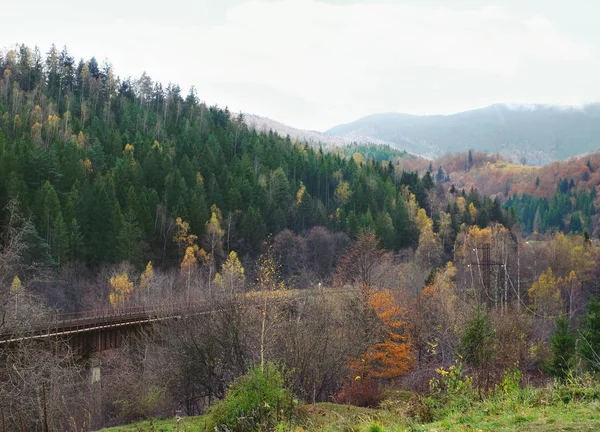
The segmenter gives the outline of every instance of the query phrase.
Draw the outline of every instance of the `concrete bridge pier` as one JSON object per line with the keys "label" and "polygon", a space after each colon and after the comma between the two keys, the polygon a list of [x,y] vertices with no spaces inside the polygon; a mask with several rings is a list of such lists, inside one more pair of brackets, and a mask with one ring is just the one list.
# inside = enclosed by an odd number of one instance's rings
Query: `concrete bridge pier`
{"label": "concrete bridge pier", "polygon": [[86,366],[88,374],[89,381],[91,385],[96,385],[101,386],[101,363],[100,359],[96,358],[90,358],[87,363]]}

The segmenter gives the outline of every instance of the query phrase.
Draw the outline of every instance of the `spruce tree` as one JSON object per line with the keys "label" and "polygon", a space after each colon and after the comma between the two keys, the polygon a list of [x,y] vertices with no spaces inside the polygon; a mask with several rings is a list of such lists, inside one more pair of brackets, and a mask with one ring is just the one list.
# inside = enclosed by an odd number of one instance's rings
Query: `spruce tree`
{"label": "spruce tree", "polygon": [[492,344],[493,330],[489,317],[484,311],[477,309],[474,315],[468,323],[461,336],[459,343],[458,350],[467,364],[482,369],[489,363],[493,355],[493,342]]}
{"label": "spruce tree", "polygon": [[549,374],[561,380],[565,378],[572,367],[575,354],[576,341],[575,337],[570,328],[569,320],[562,314],[556,319],[556,329],[551,338],[550,343],[552,354],[545,368]]}

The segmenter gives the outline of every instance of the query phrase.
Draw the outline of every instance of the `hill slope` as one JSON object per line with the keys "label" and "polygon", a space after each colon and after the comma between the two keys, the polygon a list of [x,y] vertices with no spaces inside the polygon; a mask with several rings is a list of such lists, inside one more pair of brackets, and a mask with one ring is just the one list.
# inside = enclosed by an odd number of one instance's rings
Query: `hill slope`
{"label": "hill slope", "polygon": [[447,152],[455,152],[473,149],[478,151],[499,152],[513,160],[524,158],[531,164],[543,164],[600,149],[600,104],[588,105],[580,109],[541,105],[526,107],[514,107],[498,104],[489,107],[450,115],[419,116],[393,113],[377,114],[363,118],[351,123],[336,126],[328,130],[326,134],[344,137],[352,140],[357,138],[377,140],[388,142],[408,151],[431,157],[439,156]]}
{"label": "hill slope", "polygon": [[289,135],[292,140],[303,141],[312,144],[320,144],[326,147],[343,146],[354,143],[377,144],[388,144],[386,141],[374,138],[367,139],[353,138],[334,135],[312,130],[300,129],[266,117],[253,114],[244,114],[244,119],[247,125],[258,132],[267,132],[271,130],[284,137]]}

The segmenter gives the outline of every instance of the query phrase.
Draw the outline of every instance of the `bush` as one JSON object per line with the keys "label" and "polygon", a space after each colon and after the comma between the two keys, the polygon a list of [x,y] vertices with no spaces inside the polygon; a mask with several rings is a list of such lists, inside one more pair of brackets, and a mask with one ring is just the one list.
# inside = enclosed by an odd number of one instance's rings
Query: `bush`
{"label": "bush", "polygon": [[456,360],[455,364],[447,368],[441,367],[435,370],[439,377],[432,378],[430,381],[430,387],[432,392],[436,394],[447,393],[445,394],[453,395],[472,396],[473,392],[473,385],[472,378],[464,373],[463,366],[460,360]]}
{"label": "bush", "polygon": [[512,370],[505,370],[503,379],[500,383],[496,385],[496,393],[505,395],[510,394],[516,392],[520,389],[520,385],[522,376],[522,372],[516,368]]}
{"label": "bush", "polygon": [[432,397],[426,397],[418,395],[410,399],[407,407],[406,414],[407,417],[420,423],[432,423],[435,419],[435,414],[434,412],[437,401]]}
{"label": "bush", "polygon": [[375,381],[368,379],[353,380],[349,379],[342,384],[340,392],[335,396],[334,401],[339,404],[352,405],[362,407],[377,407],[381,401],[381,396],[378,383]]}
{"label": "bush", "polygon": [[211,419],[215,426],[215,430],[243,432],[258,431],[268,431],[275,430],[281,422],[286,422],[291,420],[294,414],[294,409],[297,403],[292,394],[285,386],[285,373],[277,364],[267,363],[262,370],[259,366],[251,368],[248,373],[235,380],[228,390],[225,397],[211,409]]}

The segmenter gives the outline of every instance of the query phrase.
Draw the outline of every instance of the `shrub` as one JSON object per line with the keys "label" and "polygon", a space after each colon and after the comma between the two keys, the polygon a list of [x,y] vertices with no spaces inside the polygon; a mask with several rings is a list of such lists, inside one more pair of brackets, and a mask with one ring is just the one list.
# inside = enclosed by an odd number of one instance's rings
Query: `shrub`
{"label": "shrub", "polygon": [[439,377],[430,379],[430,387],[432,391],[437,394],[445,393],[451,395],[461,395],[470,396],[473,391],[473,385],[472,378],[464,373],[463,366],[460,360],[456,360],[455,364],[447,368],[441,367],[435,370]]}
{"label": "shrub", "polygon": [[297,403],[292,394],[285,386],[285,373],[279,366],[273,363],[266,363],[263,370],[259,367],[253,367],[244,375],[235,380],[228,390],[225,397],[211,409],[211,418],[216,430],[242,432],[275,430],[281,422],[285,422],[291,420],[294,414],[294,409]]}
{"label": "shrub", "polygon": [[434,398],[417,395],[410,400],[407,407],[406,414],[407,417],[420,423],[430,423],[435,420],[434,409],[437,402]]}
{"label": "shrub", "polygon": [[503,379],[500,383],[496,385],[496,393],[507,395],[508,394],[513,393],[519,390],[522,376],[522,372],[516,368],[511,371],[509,370],[505,370]]}
{"label": "shrub", "polygon": [[349,379],[343,383],[340,391],[334,399],[335,403],[353,405],[361,407],[377,407],[381,401],[381,396],[378,383],[369,379],[357,379],[353,380]]}

